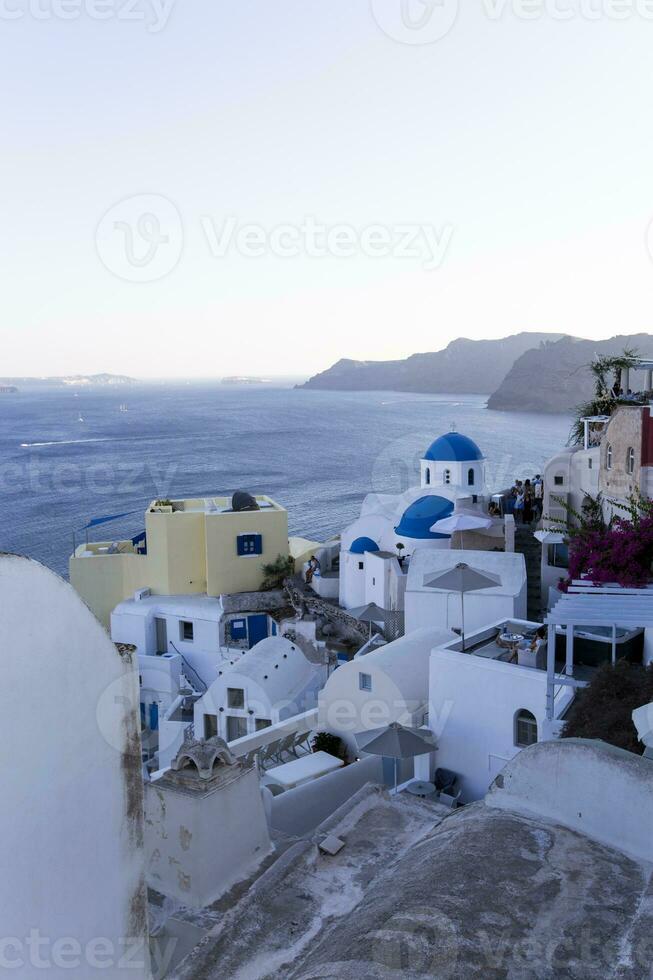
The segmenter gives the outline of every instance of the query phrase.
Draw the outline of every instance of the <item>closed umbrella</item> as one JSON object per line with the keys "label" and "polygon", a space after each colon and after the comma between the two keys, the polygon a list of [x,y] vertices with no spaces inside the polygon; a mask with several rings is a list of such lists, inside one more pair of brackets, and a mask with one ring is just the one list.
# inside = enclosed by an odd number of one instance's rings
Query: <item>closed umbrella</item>
{"label": "closed umbrella", "polygon": [[[492,526],[492,520],[481,515],[471,514],[460,512],[436,522],[430,529],[432,532],[450,534],[472,530],[486,529]],[[463,540],[461,535],[461,547]]]}
{"label": "closed umbrella", "polygon": [[372,623],[385,623],[386,612],[373,602],[366,605],[348,610],[347,611],[349,615],[361,622],[369,622],[370,640],[372,635]]}
{"label": "closed umbrella", "polygon": [[478,570],[465,563],[458,563],[455,567],[437,575],[425,575],[423,582],[424,587],[451,592],[457,592],[461,593],[462,619],[462,650],[465,651],[464,606],[464,593],[496,587],[501,584],[500,576]]}
{"label": "closed umbrella", "polygon": [[435,746],[432,736],[420,730],[409,728],[394,722],[388,726],[378,729],[359,733],[354,736],[360,750],[366,753],[394,759],[394,788],[396,793],[397,785],[397,760],[412,758],[432,752]]}

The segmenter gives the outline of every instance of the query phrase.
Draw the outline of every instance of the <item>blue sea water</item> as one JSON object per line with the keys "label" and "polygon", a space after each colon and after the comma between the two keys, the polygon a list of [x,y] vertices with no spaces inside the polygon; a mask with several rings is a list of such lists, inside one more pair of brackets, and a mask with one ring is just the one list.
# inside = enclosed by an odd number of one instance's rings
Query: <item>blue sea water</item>
{"label": "blue sea water", "polygon": [[169,383],[100,388],[22,387],[18,394],[0,395],[0,550],[33,556],[65,576],[74,534],[94,517],[136,511],[119,521],[94,530],[90,539],[109,540],[133,536],[143,529],[143,511],[153,498],[229,494],[239,488],[270,495],[288,508],[291,532],[322,540],[355,518],[366,492],[398,492],[419,483],[419,459],[433,439],[454,427],[475,439],[487,456],[490,487],[500,490],[517,477],[528,477],[541,470],[545,460],[565,444],[570,426],[569,416],[487,411],[484,396],[421,395],[375,392],[354,393],[301,390],[280,387]]}

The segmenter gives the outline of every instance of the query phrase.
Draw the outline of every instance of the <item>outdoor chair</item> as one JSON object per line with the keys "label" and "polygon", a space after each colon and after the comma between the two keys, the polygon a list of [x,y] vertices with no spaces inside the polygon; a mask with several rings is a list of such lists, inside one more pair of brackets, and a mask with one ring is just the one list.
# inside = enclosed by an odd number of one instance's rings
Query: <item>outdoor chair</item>
{"label": "outdoor chair", "polygon": [[263,770],[265,767],[266,763],[274,761],[278,745],[278,741],[267,744],[260,750],[259,763]]}
{"label": "outdoor chair", "polygon": [[309,741],[310,732],[296,733],[294,739],[294,753],[296,756],[301,748],[302,750],[302,754],[310,754],[312,750]]}
{"label": "outdoor chair", "polygon": [[438,802],[453,809],[458,807],[462,792],[461,788],[455,791],[453,789],[449,792],[441,792],[438,799]]}
{"label": "outdoor chair", "polygon": [[294,749],[296,737],[294,733],[284,737],[279,741],[273,744],[277,746],[274,756],[276,760],[281,761],[284,754],[289,754],[296,755]]}
{"label": "outdoor chair", "polygon": [[435,773],[434,782],[436,793],[440,795],[445,794],[454,795],[455,789],[458,777],[455,772],[442,768],[438,768]]}
{"label": "outdoor chair", "polygon": [[246,769],[252,766],[256,763],[258,754],[259,754],[259,749],[254,749],[242,756],[238,760]]}
{"label": "outdoor chair", "polygon": [[547,651],[547,643],[543,642],[535,653],[530,650],[518,650],[518,665],[531,668],[546,669]]}

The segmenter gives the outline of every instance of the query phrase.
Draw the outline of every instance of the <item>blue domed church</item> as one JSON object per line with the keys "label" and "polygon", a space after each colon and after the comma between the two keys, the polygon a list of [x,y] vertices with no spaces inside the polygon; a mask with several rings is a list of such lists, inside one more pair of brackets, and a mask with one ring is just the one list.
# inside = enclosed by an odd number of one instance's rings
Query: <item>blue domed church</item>
{"label": "blue domed church", "polygon": [[420,485],[398,495],[370,494],[364,500],[359,518],[341,534],[339,603],[347,609],[373,602],[385,609],[403,609],[403,594],[406,560],[419,548],[450,548],[451,536],[433,529],[437,522],[451,516],[456,509],[485,510],[487,496],[484,455],[474,441],[465,435],[451,431],[433,441],[420,461]]}

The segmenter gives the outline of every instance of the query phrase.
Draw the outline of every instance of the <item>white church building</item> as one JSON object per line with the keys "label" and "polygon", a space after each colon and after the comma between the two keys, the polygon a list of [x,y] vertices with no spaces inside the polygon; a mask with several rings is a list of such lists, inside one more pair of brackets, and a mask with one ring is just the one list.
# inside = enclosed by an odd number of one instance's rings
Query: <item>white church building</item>
{"label": "white church building", "polygon": [[364,498],[359,518],[341,534],[339,604],[348,610],[373,601],[383,609],[403,610],[407,571],[412,555],[419,549],[449,549],[452,536],[432,530],[435,523],[450,516],[457,510],[486,512],[488,496],[484,457],[479,447],[469,437],[453,431],[438,438],[429,446],[420,462],[420,485],[397,495],[371,493]]}

